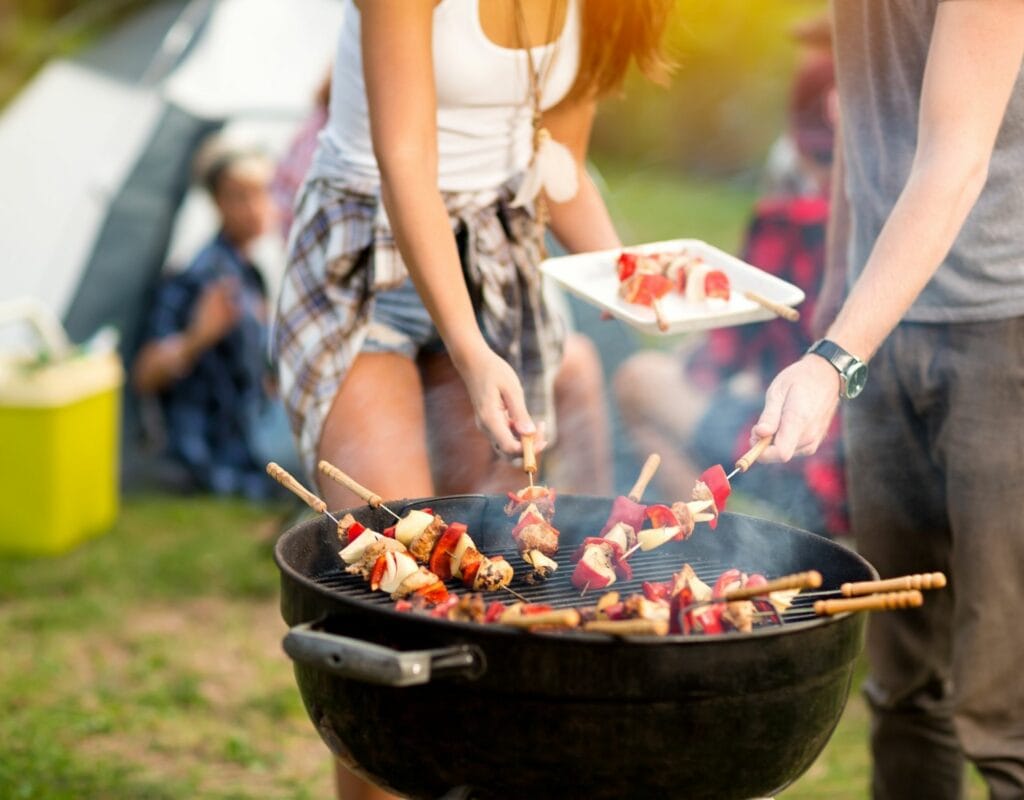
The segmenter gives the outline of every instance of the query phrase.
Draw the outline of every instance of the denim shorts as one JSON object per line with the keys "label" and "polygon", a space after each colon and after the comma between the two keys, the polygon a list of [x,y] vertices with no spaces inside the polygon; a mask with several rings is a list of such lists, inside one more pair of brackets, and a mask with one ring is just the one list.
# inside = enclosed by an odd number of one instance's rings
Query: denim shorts
{"label": "denim shorts", "polygon": [[444,352],[445,348],[439,334],[419,296],[411,280],[407,278],[399,287],[376,294],[365,341],[360,352],[375,353],[397,353],[414,360],[420,355]]}

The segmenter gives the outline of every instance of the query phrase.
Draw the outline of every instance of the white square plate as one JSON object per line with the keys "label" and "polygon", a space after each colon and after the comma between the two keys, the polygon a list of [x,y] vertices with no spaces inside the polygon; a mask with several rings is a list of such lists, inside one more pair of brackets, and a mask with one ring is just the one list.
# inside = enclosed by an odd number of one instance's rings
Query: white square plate
{"label": "white square plate", "polygon": [[686,250],[701,256],[706,263],[725,272],[731,282],[730,300],[713,300],[697,303],[688,301],[677,292],[670,292],[659,303],[668,328],[664,331],[659,329],[653,309],[642,305],[627,303],[618,296],[619,283],[616,262],[622,249],[590,252],[546,259],[540,266],[541,271],[567,290],[646,334],[663,335],[745,324],[775,318],[773,313],[744,296],[744,291],[751,291],[785,306],[795,307],[805,299],[804,292],[798,287],[753,266],[698,239],[680,239],[643,244],[622,248],[630,252],[648,253]]}

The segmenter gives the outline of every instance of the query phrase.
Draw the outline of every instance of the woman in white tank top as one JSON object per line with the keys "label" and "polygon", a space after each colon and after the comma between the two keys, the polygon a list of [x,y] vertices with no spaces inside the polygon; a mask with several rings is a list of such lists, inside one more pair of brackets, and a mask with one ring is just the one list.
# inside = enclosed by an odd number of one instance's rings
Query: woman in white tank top
{"label": "woman in white tank top", "polygon": [[[652,78],[666,75],[659,42],[672,2],[663,0],[355,0],[347,6],[333,77],[330,117],[297,207],[287,271],[278,307],[275,341],[285,399],[307,466],[323,458],[342,465],[385,497],[428,496],[453,486],[431,476],[430,463],[471,465],[479,489],[503,468],[491,448],[510,456],[522,452],[518,436],[535,431],[533,415],[551,423],[552,388],[561,358],[562,329],[543,301],[537,268],[542,244],[529,177],[540,126],[564,147],[548,144],[538,162],[555,164],[544,186],[549,227],[569,252],[619,247],[620,243],[601,198],[582,168],[597,98],[621,86],[626,68],[634,61]],[[322,487],[336,508],[354,502],[333,486]],[[484,435],[467,422],[474,414]]]}

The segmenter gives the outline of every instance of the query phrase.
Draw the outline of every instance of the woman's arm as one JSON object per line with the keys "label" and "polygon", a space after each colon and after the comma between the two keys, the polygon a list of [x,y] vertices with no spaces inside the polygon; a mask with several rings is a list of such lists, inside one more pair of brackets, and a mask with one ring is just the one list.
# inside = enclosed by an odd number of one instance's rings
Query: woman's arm
{"label": "woman's arm", "polygon": [[[868,359],[890,333],[943,261],[986,181],[990,156],[1024,56],[1024,3],[1019,0],[987,0],[983,2],[944,2],[938,8],[923,84],[917,148],[910,175],[868,258],[867,264],[826,336],[862,359]],[[765,408],[752,436],[775,435],[775,442],[761,458],[781,460],[816,451],[838,404],[839,377],[835,369],[820,357],[806,356],[777,375],[768,390]]]}
{"label": "woman's arm", "polygon": [[525,405],[522,387],[513,369],[489,348],[479,329],[464,278],[448,216],[438,188],[438,167],[435,92],[432,51],[432,28],[435,0],[356,0],[361,14],[362,58],[374,150],[381,176],[381,194],[399,250],[415,285],[469,391],[480,424],[501,449],[511,455],[522,451],[516,434],[533,433],[534,427]]}
{"label": "woman's arm", "polygon": [[592,100],[572,100],[563,102],[544,114],[542,122],[554,139],[568,148],[576,162],[579,181],[579,190],[574,198],[564,203],[549,202],[551,230],[567,251],[578,252],[618,248],[622,245],[603,199],[586,170],[586,157],[590,135],[596,110],[596,102]]}

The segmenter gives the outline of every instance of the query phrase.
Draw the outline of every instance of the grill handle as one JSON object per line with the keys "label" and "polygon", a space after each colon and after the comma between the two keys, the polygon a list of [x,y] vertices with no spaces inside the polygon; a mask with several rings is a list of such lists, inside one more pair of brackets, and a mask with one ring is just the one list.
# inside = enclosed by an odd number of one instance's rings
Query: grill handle
{"label": "grill handle", "polygon": [[313,623],[304,623],[291,628],[283,641],[283,648],[292,660],[346,678],[368,683],[397,687],[426,684],[435,679],[448,678],[478,679],[486,670],[485,656],[478,647],[466,645],[415,651],[400,651],[361,640],[313,629]]}

